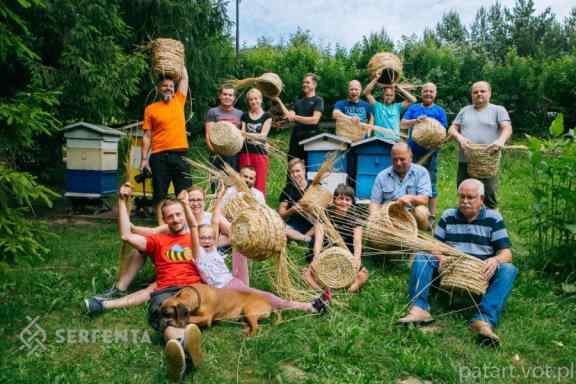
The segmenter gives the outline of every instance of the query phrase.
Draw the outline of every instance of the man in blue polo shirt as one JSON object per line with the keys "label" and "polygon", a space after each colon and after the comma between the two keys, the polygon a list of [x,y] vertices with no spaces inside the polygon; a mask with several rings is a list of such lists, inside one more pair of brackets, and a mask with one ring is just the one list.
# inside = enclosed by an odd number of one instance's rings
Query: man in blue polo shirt
{"label": "man in blue polo shirt", "polygon": [[357,80],[351,80],[348,85],[348,99],[337,101],[333,109],[332,118],[337,119],[343,117],[351,118],[356,122],[371,124],[373,124],[373,114],[371,105],[367,102],[360,99],[362,88],[361,83]]}
{"label": "man in blue polo shirt", "polygon": [[[492,331],[498,322],[512,288],[518,271],[512,263],[511,245],[503,219],[499,213],[484,206],[484,185],[477,179],[466,179],[458,187],[459,207],[446,210],[439,221],[435,233],[436,238],[469,255],[484,260],[483,277],[490,283],[478,306],[478,312],[473,318],[470,324],[472,330],[483,344],[497,346],[501,339]],[[430,306],[428,302],[429,288],[434,281],[434,276],[443,261],[443,256],[439,253],[434,254],[418,253],[413,261],[409,286],[409,293],[411,300],[411,307],[409,313],[398,321],[403,324],[423,325],[433,321],[429,312]]]}
{"label": "man in blue polo shirt", "polygon": [[[421,92],[421,103],[413,104],[408,108],[403,117],[400,124],[402,129],[408,129],[408,141],[413,153],[415,162],[419,162],[423,157],[427,156],[430,150],[420,146],[412,140],[412,127],[416,124],[422,121],[426,117],[433,118],[440,122],[445,129],[448,127],[447,116],[443,108],[434,103],[437,96],[437,86],[430,82],[423,85]],[[432,185],[432,194],[429,205],[431,215],[436,216],[437,180],[437,158],[438,152],[434,151],[423,164],[429,172]]]}
{"label": "man in blue polo shirt", "polygon": [[432,192],[430,178],[427,170],[423,167],[417,164],[412,164],[412,153],[410,147],[405,143],[395,143],[391,150],[392,166],[385,169],[378,174],[374,182],[372,189],[369,208],[370,213],[374,212],[384,203],[391,201],[395,201],[404,206],[414,208],[413,214],[417,221],[420,229],[429,230],[429,212],[427,205]]}

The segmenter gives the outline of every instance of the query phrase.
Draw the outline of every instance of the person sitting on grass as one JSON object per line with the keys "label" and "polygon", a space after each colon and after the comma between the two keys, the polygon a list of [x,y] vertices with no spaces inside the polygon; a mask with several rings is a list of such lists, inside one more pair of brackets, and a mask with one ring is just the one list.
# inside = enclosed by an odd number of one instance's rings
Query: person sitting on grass
{"label": "person sitting on grass", "polygon": [[[102,293],[85,300],[87,313],[92,314],[99,313],[98,309],[103,309],[102,305],[94,304],[100,302],[107,301],[111,306],[105,308],[119,308],[140,305],[147,301],[151,293],[156,287],[155,281],[147,287],[143,289],[126,296],[127,290],[131,283],[143,266],[146,260],[146,255],[134,248],[128,256],[128,262],[126,267],[122,272],[118,280],[113,287],[108,289]],[[205,198],[204,191],[198,187],[194,186],[187,189],[189,198],[189,205],[198,222],[202,224],[213,224],[219,227],[219,246],[223,246],[229,244],[228,234],[230,229],[230,223],[225,218],[218,214],[214,215],[204,210],[205,202]],[[144,236],[150,236],[163,233],[169,233],[169,226],[166,224],[153,228],[130,225],[132,233]],[[125,297],[125,300],[114,301],[112,305],[109,300]],[[95,309],[96,313],[92,313]]]}
{"label": "person sitting on grass", "polygon": [[[350,186],[343,184],[339,184],[335,190],[333,196],[333,204],[326,209],[326,214],[331,223],[352,254],[358,261],[358,265],[361,265],[362,249],[362,225],[357,219],[359,214],[355,209],[354,203],[355,197],[354,189]],[[319,221],[315,225],[314,258],[319,255],[323,247],[329,247],[331,244],[327,241],[323,226]],[[355,279],[348,289],[348,293],[353,293],[358,292],[368,279],[368,270],[362,266],[359,270]],[[312,268],[310,266],[304,270],[304,278],[313,288],[320,289],[316,282]]]}
{"label": "person sitting on grass", "polygon": [[300,158],[294,158],[288,162],[288,171],[290,178],[283,190],[280,197],[280,204],[278,208],[278,212],[282,218],[286,221],[287,227],[287,239],[305,242],[311,247],[312,237],[314,230],[313,224],[301,214],[302,209],[298,203],[310,184],[306,178],[305,164]]}
{"label": "person sitting on grass", "polygon": [[[508,236],[503,219],[499,213],[484,206],[484,186],[481,181],[474,179],[466,179],[458,187],[459,207],[446,210],[439,221],[435,231],[435,238],[471,256],[484,260],[483,278],[489,282],[488,288],[477,307],[478,311],[470,323],[471,330],[475,333],[482,344],[496,346],[500,344],[500,339],[493,331],[498,322],[514,283],[518,270],[512,263],[511,243]],[[434,277],[443,261],[442,254],[418,253],[413,260],[409,288],[411,306],[408,314],[398,321],[402,324],[426,325],[433,321],[428,300],[430,286],[434,281]]]}

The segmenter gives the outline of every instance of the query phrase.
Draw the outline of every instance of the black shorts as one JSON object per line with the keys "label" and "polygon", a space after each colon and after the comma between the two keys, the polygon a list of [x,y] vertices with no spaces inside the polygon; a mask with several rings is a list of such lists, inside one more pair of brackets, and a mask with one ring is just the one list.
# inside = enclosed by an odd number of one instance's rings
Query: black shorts
{"label": "black shorts", "polygon": [[151,154],[149,162],[152,172],[153,196],[154,203],[156,204],[165,199],[171,182],[174,186],[174,191],[176,195],[181,191],[192,186],[192,181],[190,173],[190,165],[185,159],[186,151],[167,151]]}
{"label": "black shorts", "polygon": [[162,319],[161,308],[162,303],[167,299],[175,295],[179,291],[184,287],[180,287],[172,286],[153,292],[151,295],[148,307],[148,322],[150,326],[154,329],[159,332],[163,332],[167,325],[160,320]]}

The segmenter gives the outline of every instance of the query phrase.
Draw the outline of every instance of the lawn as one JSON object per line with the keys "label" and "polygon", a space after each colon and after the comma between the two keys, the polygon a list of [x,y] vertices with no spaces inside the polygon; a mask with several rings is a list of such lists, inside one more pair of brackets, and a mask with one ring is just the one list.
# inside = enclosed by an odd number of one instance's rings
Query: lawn
{"label": "lawn", "polygon": [[[432,298],[433,314],[437,320],[433,326],[421,329],[399,327],[394,323],[406,310],[408,270],[404,263],[367,260],[366,264],[371,273],[369,281],[359,295],[338,294],[339,305],[328,315],[318,316],[286,313],[281,324],[264,323],[256,337],[245,338],[238,322],[221,323],[203,333],[205,364],[186,378],[187,382],[210,383],[283,383],[296,382],[319,383],[394,383],[411,377],[438,383],[576,383],[576,306],[573,298],[562,296],[558,289],[560,278],[531,269],[521,224],[530,214],[530,173],[526,153],[509,153],[503,159],[499,200],[512,239],[514,257],[520,273],[497,332],[503,338],[503,346],[498,350],[487,349],[476,345],[465,320],[472,315],[464,298],[451,303],[441,293]],[[0,368],[0,383],[163,383],[165,375],[161,339],[147,326],[145,306],[106,313],[92,320],[81,313],[81,300],[106,288],[112,283],[117,272],[117,254],[119,243],[115,224],[103,221],[72,224],[50,224],[51,231],[58,236],[46,244],[52,252],[33,267],[16,266],[2,276],[0,294],[0,350],[3,356]],[[447,147],[441,154],[439,175],[440,211],[456,203],[455,187],[456,157],[453,147]],[[269,202],[275,206],[285,179],[285,164],[275,159],[272,165]],[[252,285],[266,287],[265,264],[252,263]],[[149,262],[133,286],[137,288],[153,278],[153,272]],[[19,335],[29,342],[29,347],[42,345],[37,354],[30,354]],[[34,318],[37,323],[21,334]],[[294,258],[302,254],[291,247]],[[276,137],[285,141],[285,133]]]}

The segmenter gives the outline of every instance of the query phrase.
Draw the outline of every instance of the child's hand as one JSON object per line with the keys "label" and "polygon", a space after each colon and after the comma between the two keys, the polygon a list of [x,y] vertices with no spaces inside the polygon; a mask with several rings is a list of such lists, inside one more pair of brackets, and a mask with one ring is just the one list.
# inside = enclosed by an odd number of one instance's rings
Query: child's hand
{"label": "child's hand", "polygon": [[124,200],[128,200],[132,195],[133,188],[131,184],[132,183],[126,182],[128,183],[125,183],[120,187],[119,194],[120,199]]}
{"label": "child's hand", "polygon": [[184,204],[189,204],[188,199],[189,201],[189,196],[187,191],[186,190],[182,190],[178,195],[178,200]]}

